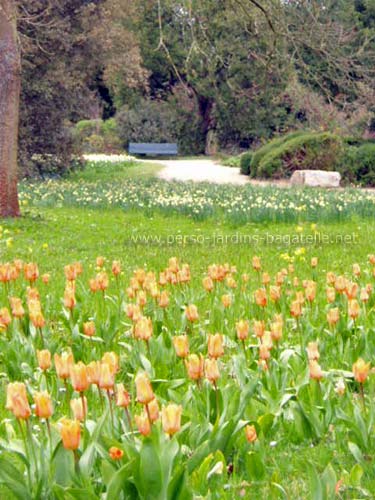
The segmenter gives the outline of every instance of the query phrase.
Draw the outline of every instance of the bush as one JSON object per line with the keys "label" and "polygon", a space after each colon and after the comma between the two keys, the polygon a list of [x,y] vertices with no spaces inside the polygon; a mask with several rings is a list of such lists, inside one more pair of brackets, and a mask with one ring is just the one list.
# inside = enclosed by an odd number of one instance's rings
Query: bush
{"label": "bush", "polygon": [[177,142],[177,136],[176,130],[177,124],[177,115],[168,103],[161,101],[152,101],[142,100],[135,109],[124,106],[117,112],[116,119],[118,133],[124,147],[127,148],[130,142],[144,142],[148,143],[153,142],[158,143]]}
{"label": "bush", "polygon": [[[288,178],[295,170],[304,169],[336,170],[341,164],[342,157],[344,152],[344,147],[342,139],[338,136],[328,132],[319,133],[305,132],[292,137],[278,145],[268,149],[267,154],[263,154],[257,166],[256,172],[259,177],[272,178]],[[253,169],[254,159],[250,168]]]}
{"label": "bush", "polygon": [[252,159],[253,159],[253,153],[251,152],[246,152],[241,155],[240,160],[240,168],[241,174],[246,175],[250,175]]}
{"label": "bush", "polygon": [[117,125],[115,120],[112,118],[105,121],[99,119],[91,120],[83,120],[78,122],[75,126],[73,132],[74,137],[77,148],[85,153],[114,153],[121,152],[122,148],[120,139],[117,132]]}
{"label": "bush", "polygon": [[375,186],[375,142],[367,142],[359,147],[352,146],[348,147],[342,161],[342,163],[339,169],[343,179],[349,182],[359,184],[366,186]]}

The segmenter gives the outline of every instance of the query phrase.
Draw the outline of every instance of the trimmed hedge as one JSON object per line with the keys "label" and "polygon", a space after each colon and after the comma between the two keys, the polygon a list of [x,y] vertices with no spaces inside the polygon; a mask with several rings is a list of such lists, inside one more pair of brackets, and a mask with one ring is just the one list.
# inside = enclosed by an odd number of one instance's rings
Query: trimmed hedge
{"label": "trimmed hedge", "polygon": [[256,177],[258,174],[258,168],[264,157],[276,150],[281,146],[290,140],[304,135],[306,134],[306,131],[296,131],[280,137],[275,138],[265,144],[252,153],[253,157],[250,168],[250,173],[251,177]]}
{"label": "trimmed hedge", "polygon": [[309,132],[293,137],[276,147],[263,156],[257,168],[257,176],[265,178],[289,178],[295,170],[306,169],[335,170],[339,167],[344,151],[343,141],[340,137],[329,132],[315,133]]}

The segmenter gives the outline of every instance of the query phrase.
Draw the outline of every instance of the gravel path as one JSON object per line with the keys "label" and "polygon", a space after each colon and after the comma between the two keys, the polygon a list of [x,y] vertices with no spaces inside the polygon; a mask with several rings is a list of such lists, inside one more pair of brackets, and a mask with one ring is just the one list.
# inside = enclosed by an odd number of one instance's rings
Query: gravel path
{"label": "gravel path", "polygon": [[221,184],[229,183],[232,184],[244,185],[249,183],[248,177],[241,175],[239,169],[220,165],[209,159],[191,160],[158,160],[157,162],[165,167],[158,173],[158,177],[165,180],[192,181],[200,182],[205,181]]}

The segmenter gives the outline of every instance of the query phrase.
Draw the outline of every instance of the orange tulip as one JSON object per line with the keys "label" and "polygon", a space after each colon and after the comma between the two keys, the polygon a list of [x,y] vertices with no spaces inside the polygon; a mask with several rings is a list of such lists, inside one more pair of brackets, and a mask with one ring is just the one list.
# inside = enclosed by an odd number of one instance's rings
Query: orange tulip
{"label": "orange tulip", "polygon": [[258,256],[254,256],[252,259],[252,266],[254,270],[259,271],[261,270],[261,260]]}
{"label": "orange tulip", "polygon": [[102,357],[102,363],[108,364],[111,370],[114,374],[118,372],[119,368],[119,359],[118,355],[114,352],[106,352]]}
{"label": "orange tulip", "polygon": [[170,404],[165,407],[163,407],[162,412],[162,425],[164,432],[170,436],[174,435],[175,433],[179,431],[181,427],[181,423],[182,407],[181,405],[174,404]]}
{"label": "orange tulip", "polygon": [[343,293],[345,290],[347,286],[347,279],[343,276],[338,276],[335,281],[334,285],[337,292],[339,293]]}
{"label": "orange tulip", "polygon": [[273,302],[277,302],[280,300],[281,296],[281,290],[280,286],[271,286],[270,288],[269,295],[270,293],[270,298]]}
{"label": "orange tulip", "polygon": [[25,279],[28,281],[32,282],[36,281],[39,276],[39,272],[37,264],[33,263],[26,263],[24,266],[24,271]]}
{"label": "orange tulip", "polygon": [[49,350],[37,350],[37,357],[39,368],[44,371],[48,370],[51,366],[51,354]]}
{"label": "orange tulip", "polygon": [[185,360],[186,368],[187,368],[188,376],[191,380],[198,380],[202,378],[203,377],[204,369],[204,360],[201,354],[200,356],[199,356],[195,354],[192,354],[188,356],[187,360]]}
{"label": "orange tulip", "polygon": [[34,394],[35,410],[35,414],[38,418],[42,418],[47,419],[51,417],[53,413],[53,409],[52,402],[51,398],[47,391],[40,392],[35,392]]}
{"label": "orange tulip", "polygon": [[292,316],[297,318],[301,316],[302,314],[302,309],[301,302],[298,300],[296,300],[292,302],[290,311]]}
{"label": "orange tulip", "polygon": [[30,320],[34,327],[37,328],[43,328],[45,325],[45,319],[42,313],[41,312],[38,312],[34,313],[30,313]]}
{"label": "orange tulip", "polygon": [[188,321],[193,322],[194,322],[198,321],[199,317],[198,311],[196,306],[197,305],[191,304],[185,307],[185,315]]}
{"label": "orange tulip", "polygon": [[88,321],[83,324],[83,333],[87,336],[91,337],[95,335],[96,330],[95,327],[95,323],[92,321]]}
{"label": "orange tulip", "polygon": [[257,439],[257,434],[256,429],[254,425],[247,425],[245,428],[245,435],[248,442],[251,443],[255,442]]}
{"label": "orange tulip", "polygon": [[211,358],[215,358],[216,359],[224,355],[223,337],[221,334],[217,333],[218,334],[210,335],[208,337],[208,353]]}
{"label": "orange tulip", "polygon": [[269,345],[265,344],[262,343],[259,347],[259,356],[260,360],[265,361],[269,359],[271,355],[270,353],[270,349]]}
{"label": "orange tulip", "polygon": [[169,303],[169,296],[167,291],[165,290],[163,290],[160,294],[158,301],[159,307],[164,308],[168,307]]}
{"label": "orange tulip", "polygon": [[221,301],[224,307],[226,308],[230,307],[232,303],[232,299],[231,295],[227,294],[223,294],[221,298]]}
{"label": "orange tulip", "polygon": [[64,307],[71,310],[76,306],[75,290],[74,286],[69,285],[69,281],[65,289],[64,294],[63,303],[64,301]]}
{"label": "orange tulip", "polygon": [[29,418],[31,414],[31,410],[28,401],[26,391],[26,387],[24,383],[18,382],[9,383],[7,387],[7,392],[6,409],[11,411],[17,419],[23,419],[25,420]]}
{"label": "orange tulip", "polygon": [[265,289],[262,288],[255,290],[254,295],[256,304],[261,307],[265,307],[267,304],[267,297]]}
{"label": "orange tulip", "polygon": [[49,283],[50,279],[50,274],[48,273],[44,273],[41,277],[43,284],[47,285]]}
{"label": "orange tulip", "polygon": [[90,386],[90,382],[87,371],[87,366],[81,361],[76,364],[73,364],[70,369],[70,373],[71,383],[74,390],[81,393],[88,389]]}
{"label": "orange tulip", "polygon": [[317,267],[318,263],[318,258],[316,257],[312,257],[311,260],[311,267],[313,268]]}
{"label": "orange tulip", "polygon": [[326,292],[327,302],[330,303],[334,302],[336,297],[336,292],[335,288],[331,287],[328,287],[326,290]]}
{"label": "orange tulip", "polygon": [[356,277],[359,277],[361,273],[360,265],[358,263],[354,263],[352,267],[353,273]]}
{"label": "orange tulip", "polygon": [[137,375],[135,380],[137,397],[137,401],[142,404],[147,404],[151,402],[155,398],[150,381],[148,375],[144,372],[139,372]]}
{"label": "orange tulip", "polygon": [[100,388],[109,391],[107,390],[113,389],[115,381],[114,382],[114,377],[115,373],[112,368],[108,363],[102,362],[100,366],[100,371],[99,386]]}
{"label": "orange tulip", "polygon": [[97,285],[99,290],[104,291],[108,288],[109,283],[109,279],[107,273],[105,272],[102,272],[98,273],[95,279],[96,279]]}
{"label": "orange tulip", "polygon": [[265,329],[265,322],[261,320],[255,320],[254,322],[253,329],[254,333],[256,336],[256,337],[260,338],[264,335]]}
{"label": "orange tulip", "polygon": [[127,408],[130,404],[130,394],[125,389],[123,384],[121,383],[120,383],[116,385],[117,390],[116,391],[116,405],[119,407]]}
{"label": "orange tulip", "polygon": [[134,337],[139,340],[142,340],[147,341],[151,338],[153,331],[153,327],[151,319],[147,317],[142,317],[135,323],[134,328]]}
{"label": "orange tulip", "polygon": [[352,282],[348,282],[345,290],[345,294],[346,294],[349,300],[355,299],[357,297],[358,291],[359,288],[357,283]]}
{"label": "orange tulip", "polygon": [[262,275],[262,283],[265,287],[266,286],[270,283],[271,279],[269,274],[268,272],[264,272]]}
{"label": "orange tulip", "polygon": [[323,373],[320,366],[316,360],[312,360],[309,362],[309,366],[310,378],[320,381],[323,377]]}
{"label": "orange tulip", "polygon": [[86,417],[87,413],[87,401],[86,397],[82,397],[84,398],[79,398],[73,399],[70,401],[70,405],[73,415],[74,419],[80,421],[84,421]]}
{"label": "orange tulip", "polygon": [[148,407],[148,414],[150,419],[152,423],[156,422],[159,418],[159,406],[158,402],[156,398],[155,398],[147,405]]}
{"label": "orange tulip", "polygon": [[236,323],[236,328],[237,338],[242,341],[246,340],[248,338],[249,334],[249,321],[247,320],[241,320]]}
{"label": "orange tulip", "polygon": [[210,276],[206,276],[205,278],[204,276],[202,283],[203,283],[203,287],[206,292],[211,292],[214,288],[214,283],[211,277]]}
{"label": "orange tulip", "polygon": [[146,305],[147,301],[147,295],[145,291],[143,290],[139,290],[137,293],[136,300],[138,305],[142,308]]}
{"label": "orange tulip", "polygon": [[367,363],[361,358],[360,358],[353,364],[352,369],[353,374],[356,381],[362,384],[365,382],[368,376],[370,368],[370,363],[371,362]]}
{"label": "orange tulip", "polygon": [[338,308],[333,308],[329,310],[327,314],[327,319],[328,323],[330,326],[334,326],[339,320],[340,315],[339,310]]}
{"label": "orange tulip", "polygon": [[349,316],[353,319],[355,319],[359,316],[360,312],[360,307],[358,301],[355,299],[351,300],[350,300],[348,304],[348,312]]}
{"label": "orange tulip", "polygon": [[105,258],[102,256],[98,256],[96,259],[96,266],[100,268],[102,268],[104,266],[105,262]]}
{"label": "orange tulip", "polygon": [[0,330],[2,329],[6,329],[9,325],[11,322],[11,317],[9,311],[6,307],[2,307],[4,308],[0,308]]}
{"label": "orange tulip", "polygon": [[368,290],[366,288],[362,288],[360,292],[360,300],[365,303],[368,302],[370,297],[369,296]]}
{"label": "orange tulip", "polygon": [[218,379],[220,378],[220,374],[218,365],[216,359],[206,359],[204,364],[204,368],[205,376],[211,383],[215,384]]}
{"label": "orange tulip", "polygon": [[276,321],[272,323],[271,322],[270,330],[272,339],[276,342],[280,341],[282,337],[282,333],[283,325],[281,322],[277,321]]}
{"label": "orange tulip", "polygon": [[320,356],[318,348],[318,343],[316,342],[309,342],[307,347],[306,349],[308,356],[309,361],[315,361],[319,360]]}
{"label": "orange tulip", "polygon": [[77,270],[74,264],[69,264],[64,267],[64,272],[65,276],[68,281],[75,281],[77,277]]}
{"label": "orange tulip", "polygon": [[78,449],[80,441],[80,432],[81,434],[80,426],[80,422],[77,420],[72,420],[64,418],[59,421],[60,433],[64,448],[70,450],[74,450]]}
{"label": "orange tulip", "polygon": [[140,433],[144,436],[146,436],[150,435],[151,431],[151,426],[150,422],[146,413],[144,413],[140,415],[135,415],[135,418],[136,424]]}
{"label": "orange tulip", "polygon": [[25,311],[23,307],[21,299],[16,297],[11,297],[10,300],[9,298],[13,317],[17,318],[21,318],[25,315]]}
{"label": "orange tulip", "polygon": [[173,336],[172,340],[175,350],[177,356],[183,358],[187,357],[189,353],[189,348],[188,339],[186,335],[181,335],[179,336]]}
{"label": "orange tulip", "polygon": [[54,361],[57,374],[58,378],[65,379],[69,378],[70,374],[70,370],[74,363],[73,353],[69,352],[63,352],[60,357],[56,352],[54,355]]}
{"label": "orange tulip", "polygon": [[91,361],[87,366],[87,375],[90,382],[90,384],[94,384],[98,386],[100,381],[101,365],[100,361]]}
{"label": "orange tulip", "polygon": [[109,450],[109,454],[111,459],[116,461],[121,459],[122,458],[124,454],[123,450],[120,449],[116,447],[111,447]]}
{"label": "orange tulip", "polygon": [[309,302],[313,302],[315,300],[316,294],[316,283],[312,282],[311,281],[307,287],[306,286],[305,293],[306,298]]}
{"label": "orange tulip", "polygon": [[118,260],[114,260],[112,263],[112,271],[113,275],[117,277],[121,272],[121,265],[119,261]]}

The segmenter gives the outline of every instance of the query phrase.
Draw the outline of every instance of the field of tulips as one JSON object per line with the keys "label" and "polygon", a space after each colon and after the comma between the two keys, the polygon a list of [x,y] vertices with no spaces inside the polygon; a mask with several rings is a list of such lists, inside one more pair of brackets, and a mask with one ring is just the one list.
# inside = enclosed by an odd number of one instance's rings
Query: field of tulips
{"label": "field of tulips", "polygon": [[[367,498],[375,485],[373,466],[375,409],[371,362],[375,348],[373,310],[375,301],[373,291],[375,256],[370,254],[367,262],[354,263],[343,276],[321,269],[317,257],[302,266],[280,262],[280,270],[271,276],[266,265],[257,255],[250,259],[248,272],[240,274],[232,264],[211,264],[201,276],[192,276],[189,265],[171,257],[165,268],[151,271],[139,268],[126,277],[119,262],[97,257],[93,275],[86,279],[80,262],[64,266],[65,286],[58,297],[51,285],[54,275],[40,273],[37,263],[16,261],[0,265],[2,307],[0,311],[3,402],[0,448],[0,483],[16,498],[169,498],[301,498],[311,492],[314,498]],[[300,478],[292,473],[296,454],[305,466]]]}
{"label": "field of tulips", "polygon": [[[121,196],[134,200],[126,206],[116,201],[116,187],[112,182],[112,204],[108,180],[89,170],[66,180],[22,185],[24,218],[0,223],[0,499],[183,499],[373,498],[375,489],[375,356],[375,224],[370,218],[373,202],[360,192],[278,191],[203,185],[179,185],[125,177],[121,181]],[[236,203],[256,193],[262,205],[271,195],[287,205],[291,196],[325,200],[323,219],[334,213],[330,223],[313,218],[314,206],[288,215],[295,223],[272,223],[278,217],[276,208],[262,209],[262,223],[249,222],[250,213],[235,228],[221,199],[236,209]],[[239,244],[215,245],[211,243],[165,244],[169,235],[217,234],[276,235],[355,234],[355,244],[313,242],[304,246],[277,241],[272,244]],[[142,202],[158,191],[171,198],[174,188],[176,197],[169,210]],[[210,209],[197,221],[191,210],[198,197],[209,200]],[[134,235],[162,236],[163,244],[129,243]],[[335,203],[340,198],[346,205],[343,222]],[[174,208],[183,196],[190,200],[181,211]],[[84,203],[82,193],[92,198]]]}

